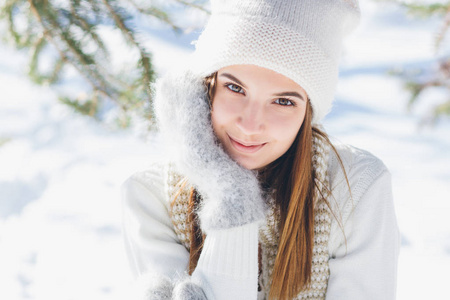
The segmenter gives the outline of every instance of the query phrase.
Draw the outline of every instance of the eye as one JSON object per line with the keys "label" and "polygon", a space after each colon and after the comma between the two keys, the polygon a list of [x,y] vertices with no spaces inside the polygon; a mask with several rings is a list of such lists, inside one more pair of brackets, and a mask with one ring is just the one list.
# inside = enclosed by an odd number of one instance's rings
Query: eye
{"label": "eye", "polygon": [[278,104],[282,106],[296,106],[296,104],[292,101],[288,99],[284,98],[279,98],[274,101],[277,105]]}
{"label": "eye", "polygon": [[229,83],[225,85],[228,89],[232,91],[232,92],[239,93],[243,94],[244,93],[243,89],[239,86],[235,84]]}

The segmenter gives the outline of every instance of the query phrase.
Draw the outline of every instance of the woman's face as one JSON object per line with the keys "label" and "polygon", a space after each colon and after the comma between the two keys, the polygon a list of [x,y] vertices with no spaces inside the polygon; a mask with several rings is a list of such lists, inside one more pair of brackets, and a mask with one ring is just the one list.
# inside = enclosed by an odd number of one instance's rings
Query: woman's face
{"label": "woman's face", "polygon": [[218,71],[215,94],[212,104],[212,124],[216,135],[229,155],[242,166],[248,169],[258,169],[266,166],[280,157],[290,148],[304,120],[307,102],[307,95],[304,89],[287,77],[268,69],[252,65],[236,65],[223,68]]}

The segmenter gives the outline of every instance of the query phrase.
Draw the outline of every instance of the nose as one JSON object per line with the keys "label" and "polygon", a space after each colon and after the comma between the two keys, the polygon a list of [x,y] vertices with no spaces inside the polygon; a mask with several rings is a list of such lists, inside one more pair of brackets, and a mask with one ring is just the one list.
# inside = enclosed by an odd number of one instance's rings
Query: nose
{"label": "nose", "polygon": [[264,129],[264,114],[262,105],[256,102],[248,101],[239,115],[237,121],[237,126],[244,134],[248,135],[252,135],[261,133]]}

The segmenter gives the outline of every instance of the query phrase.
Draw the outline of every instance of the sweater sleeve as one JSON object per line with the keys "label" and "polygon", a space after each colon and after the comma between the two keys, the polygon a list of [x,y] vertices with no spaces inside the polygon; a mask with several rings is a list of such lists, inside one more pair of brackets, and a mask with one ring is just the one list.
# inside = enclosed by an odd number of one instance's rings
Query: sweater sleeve
{"label": "sweater sleeve", "polygon": [[351,169],[349,178],[351,186],[357,186],[364,191],[360,193],[357,191],[356,196],[344,206],[343,214],[344,218],[343,222],[345,238],[341,238],[338,245],[330,247],[331,257],[329,262],[330,274],[326,300],[355,300],[359,299],[376,300],[388,300],[395,299],[396,293],[396,286],[397,264],[400,242],[393,201],[390,174],[379,160],[368,165],[365,169],[364,176],[359,176],[355,181]]}
{"label": "sweater sleeve", "polygon": [[238,300],[256,300],[258,287],[258,223],[254,222],[243,226],[228,229],[218,230],[210,230],[207,235],[197,266],[192,276],[195,281],[201,286],[206,295],[209,300],[227,300],[231,299]]}
{"label": "sweater sleeve", "polygon": [[[164,192],[163,174],[156,170],[136,174],[125,182],[122,189],[123,195],[123,231],[127,255],[133,272],[137,280],[138,295],[146,294],[142,299],[181,299],[185,300],[200,299],[205,295],[208,300],[239,299],[251,300],[257,298],[258,254],[258,223],[253,223],[235,228],[220,230],[212,230],[207,234],[199,261],[191,278],[186,275],[189,253],[179,241],[173,227],[168,211],[168,204]],[[172,297],[172,288],[176,288]],[[200,292],[195,286],[201,287]]]}
{"label": "sweater sleeve", "polygon": [[173,227],[168,211],[168,202],[164,190],[164,182],[162,168],[156,167],[149,171],[138,173],[133,176],[124,183],[122,188],[123,220],[123,232],[126,251],[132,271],[135,277],[138,278],[149,273],[156,274],[174,281],[178,280],[184,273],[187,267],[189,256],[188,252],[178,239]]}

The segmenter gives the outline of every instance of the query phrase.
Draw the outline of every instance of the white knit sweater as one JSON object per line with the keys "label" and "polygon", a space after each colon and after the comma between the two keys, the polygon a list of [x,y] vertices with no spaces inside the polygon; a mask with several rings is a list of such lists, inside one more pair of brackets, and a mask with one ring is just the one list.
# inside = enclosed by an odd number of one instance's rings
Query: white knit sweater
{"label": "white knit sweater", "polygon": [[[399,234],[393,205],[390,174],[382,162],[368,152],[350,146],[336,145],[345,167],[352,192],[352,198],[350,198],[345,178],[335,155],[330,155],[328,166],[329,179],[336,202],[331,202],[333,210],[344,225],[345,238],[337,221],[333,219],[328,247],[330,275],[326,296],[326,300],[372,300],[386,300],[395,299],[397,266],[399,247]],[[179,241],[168,212],[169,202],[165,179],[167,170],[162,166],[155,166],[152,170],[135,174],[123,186],[123,214],[125,243],[132,270],[138,279],[148,273],[169,277],[174,284],[186,275],[189,253]],[[193,280],[201,286],[208,299],[229,300],[245,299],[246,300],[257,299],[258,251],[258,225],[253,223],[240,227],[223,230],[215,230],[208,233],[197,267],[193,275]],[[155,282],[146,282],[150,286]]]}

